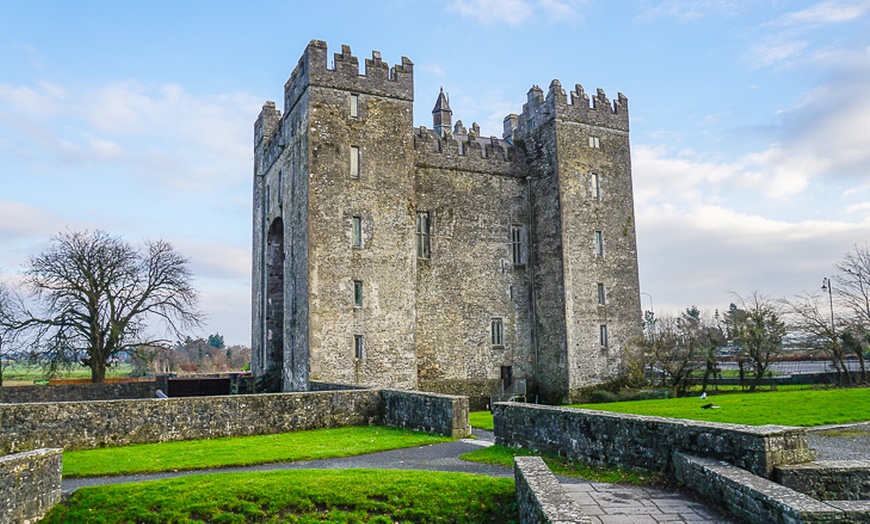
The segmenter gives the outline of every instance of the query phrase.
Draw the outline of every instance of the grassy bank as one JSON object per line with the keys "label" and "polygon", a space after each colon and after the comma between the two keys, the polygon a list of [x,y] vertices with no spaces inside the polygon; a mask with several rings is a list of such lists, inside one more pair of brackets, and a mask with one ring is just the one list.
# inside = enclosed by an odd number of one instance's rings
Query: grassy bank
{"label": "grassy bank", "polygon": [[[870,388],[782,391],[776,392],[714,395],[709,393],[707,398],[689,397],[674,399],[619,402],[602,404],[578,404],[571,407],[626,413],[718,422],[757,425],[769,424],[795,426],[814,426],[855,422],[870,420]],[[717,407],[708,409],[701,408],[710,404]]]}
{"label": "grassy bank", "polygon": [[382,470],[296,470],[250,473],[233,473],[198,475],[155,481],[84,488],[77,490],[69,500],[54,508],[42,523],[88,522],[169,522],[178,523],[201,522],[229,523],[242,522],[363,522],[382,523],[405,522],[433,523],[438,522],[474,523],[497,522],[517,522],[513,479],[456,473]]}
{"label": "grassy bank", "polygon": [[70,477],[104,476],[165,471],[198,469],[344,457],[394,449],[427,445],[448,441],[453,438],[400,429],[367,426],[308,431],[268,435],[171,442],[65,452],[63,459],[63,476]]}

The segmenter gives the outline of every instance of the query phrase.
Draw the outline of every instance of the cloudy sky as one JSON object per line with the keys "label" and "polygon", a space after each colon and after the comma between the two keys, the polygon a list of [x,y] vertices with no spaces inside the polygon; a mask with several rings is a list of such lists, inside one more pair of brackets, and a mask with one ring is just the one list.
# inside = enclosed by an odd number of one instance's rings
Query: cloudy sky
{"label": "cloudy sky", "polygon": [[309,39],[324,39],[334,51],[347,43],[361,59],[378,49],[391,65],[407,55],[415,64],[415,125],[431,125],[431,110],[441,85],[450,94],[454,118],[481,125],[483,135],[500,135],[503,116],[520,110],[529,87],[559,78],[565,87],[581,83],[588,92],[601,86],[612,99],[622,91],[629,99],[641,286],[659,314],[695,305],[708,311],[727,307],[735,292],[785,296],[816,289],[853,244],[870,241],[870,1],[708,0],[496,0],[343,2],[221,1],[55,2],[0,0],[0,270],[14,282],[28,256],[44,250],[51,236],[65,229],[102,229],[134,243],[157,238],[169,240],[190,260],[209,320],[201,334],[221,332],[229,343],[250,344],[252,124],[265,100],[282,100],[283,86]]}

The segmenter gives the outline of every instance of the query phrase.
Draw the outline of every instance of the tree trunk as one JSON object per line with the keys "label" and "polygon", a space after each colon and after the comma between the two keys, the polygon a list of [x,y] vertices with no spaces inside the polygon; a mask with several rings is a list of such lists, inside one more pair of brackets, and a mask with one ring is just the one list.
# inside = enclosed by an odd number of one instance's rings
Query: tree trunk
{"label": "tree trunk", "polygon": [[103,383],[105,380],[106,371],[107,367],[104,359],[92,358],[90,364],[91,369],[92,373],[91,382],[94,383]]}

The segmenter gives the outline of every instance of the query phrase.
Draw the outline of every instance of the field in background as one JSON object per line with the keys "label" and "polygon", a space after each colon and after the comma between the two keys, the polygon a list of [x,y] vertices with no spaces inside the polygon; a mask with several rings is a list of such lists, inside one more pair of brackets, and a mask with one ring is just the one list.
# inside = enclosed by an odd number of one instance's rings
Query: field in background
{"label": "field in background", "polygon": [[[3,386],[33,385],[34,381],[54,379],[91,379],[91,368],[79,366],[66,370],[61,370],[50,376],[46,375],[45,371],[41,366],[29,363],[17,362],[6,365],[3,370]],[[131,364],[117,364],[109,367],[106,374],[106,378],[126,378],[130,376],[133,368]]]}

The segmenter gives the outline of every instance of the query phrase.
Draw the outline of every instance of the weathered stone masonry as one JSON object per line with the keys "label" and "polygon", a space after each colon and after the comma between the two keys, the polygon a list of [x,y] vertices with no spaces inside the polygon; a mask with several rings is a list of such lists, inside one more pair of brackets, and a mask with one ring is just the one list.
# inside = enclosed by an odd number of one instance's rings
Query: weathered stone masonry
{"label": "weathered stone masonry", "polygon": [[390,68],[376,51],[361,67],[346,45],[333,55],[334,67],[329,69],[326,43],[314,40],[307,47],[285,86],[283,112],[267,101],[255,125],[253,288],[253,370],[267,389],[275,391],[305,390],[310,380],[455,393],[484,399],[506,385],[526,383],[542,400],[561,401],[575,397],[579,388],[615,377],[629,341],[640,333],[640,310],[626,98],[621,94],[612,103],[600,89],[591,99],[578,84],[569,96],[554,79],[547,93],[533,86],[521,114],[506,116],[503,137],[482,137],[478,126],[455,121],[443,91],[436,99],[432,128],[413,126],[413,63],[406,58]]}

